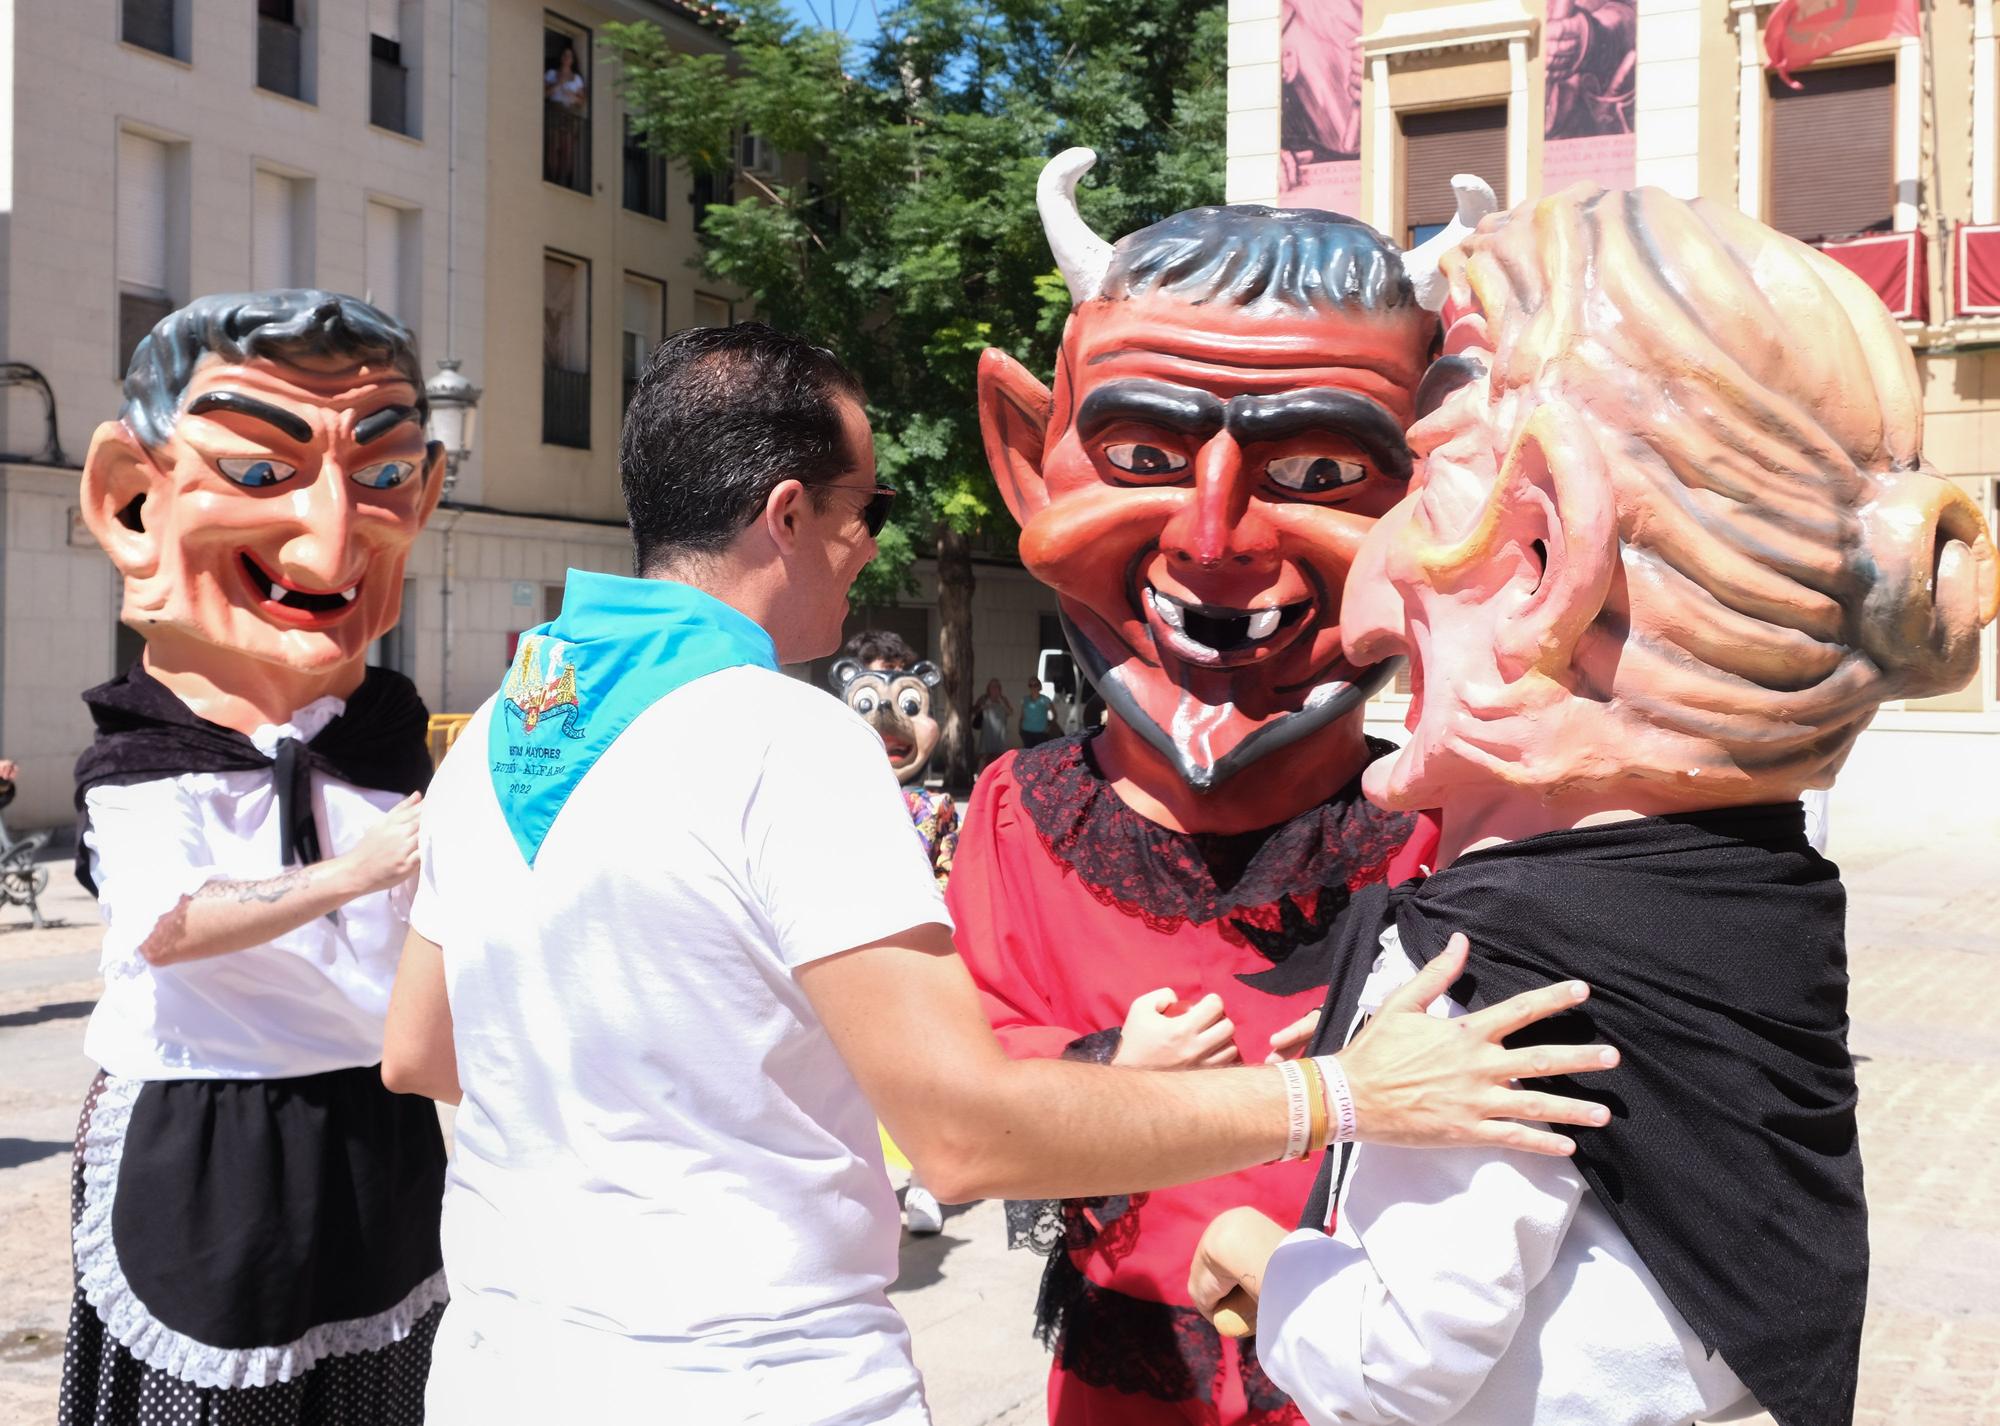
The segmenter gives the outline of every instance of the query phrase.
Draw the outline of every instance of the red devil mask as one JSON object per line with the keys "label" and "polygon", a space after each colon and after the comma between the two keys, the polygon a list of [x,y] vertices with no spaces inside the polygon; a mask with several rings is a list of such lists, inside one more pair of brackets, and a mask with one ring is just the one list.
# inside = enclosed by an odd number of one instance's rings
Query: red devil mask
{"label": "red devil mask", "polygon": [[1400,499],[1411,471],[1404,435],[1437,331],[1399,251],[1362,223],[1330,213],[1241,207],[1188,210],[1109,246],[1077,218],[1070,194],[1090,155],[1074,150],[1052,162],[1043,182],[1043,217],[1077,303],[1064,332],[1053,394],[1007,354],[988,350],[980,367],[981,418],[989,460],[1022,533],[1020,552],[1029,571],[1056,590],[1072,650],[1111,708],[1193,789],[1204,792],[1266,755],[1340,724],[1359,747],[1359,708],[1394,665],[1358,668],[1342,656],[1340,594],[1357,547],[1375,518]]}

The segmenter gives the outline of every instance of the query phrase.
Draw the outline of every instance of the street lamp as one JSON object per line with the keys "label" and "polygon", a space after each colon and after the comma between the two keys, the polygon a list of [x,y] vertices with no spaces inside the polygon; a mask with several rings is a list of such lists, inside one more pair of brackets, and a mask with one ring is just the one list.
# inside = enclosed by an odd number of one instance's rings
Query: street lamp
{"label": "street lamp", "polygon": [[470,454],[474,445],[477,403],[484,393],[458,370],[460,363],[456,358],[440,359],[439,369],[428,381],[425,388],[430,409],[429,436],[444,446],[446,465],[443,493],[450,494],[456,482],[461,464]]}

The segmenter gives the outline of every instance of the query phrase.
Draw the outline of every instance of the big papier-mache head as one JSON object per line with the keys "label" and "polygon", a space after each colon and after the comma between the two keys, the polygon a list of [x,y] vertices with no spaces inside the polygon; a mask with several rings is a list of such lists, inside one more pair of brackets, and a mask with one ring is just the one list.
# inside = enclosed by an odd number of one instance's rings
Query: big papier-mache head
{"label": "big papier-mache head", "polygon": [[850,638],[827,675],[833,691],[872,727],[881,738],[898,781],[904,785],[919,784],[940,740],[941,728],[932,712],[932,694],[941,680],[941,672],[933,662],[919,659],[900,636],[887,631],[866,631]]}
{"label": "big papier-mache head", "polygon": [[[1060,155],[1044,169],[1038,201],[1053,250],[1074,297],[1051,392],[1006,353],[986,351],[980,367],[981,419],[989,461],[1021,532],[1024,565],[1056,592],[1072,650],[1111,708],[1196,790],[1211,789],[1253,761],[1335,724],[1349,724],[1358,750],[1360,705],[1389,670],[1356,668],[1342,652],[1341,593],[1351,559],[1374,519],[1401,496],[1410,471],[1404,432],[1438,327],[1421,299],[1435,289],[1435,254],[1406,255],[1365,224],[1333,213],[1243,206],[1187,210],[1110,245],[1092,234],[1077,211],[1073,190],[1095,156],[1079,148]],[[1491,210],[1491,191],[1471,179],[1461,189],[1463,217]],[[1440,238],[1447,245],[1467,230],[1459,223]]]}
{"label": "big papier-mache head", "polygon": [[1407,747],[1367,770],[1368,795],[1394,808],[1447,807],[1460,797],[1503,795],[1657,813],[1788,799],[1827,784],[1881,701],[1959,688],[1977,669],[1979,632],[2000,604],[1994,545],[1976,505],[1922,462],[1922,395],[1908,343],[1875,294],[1833,260],[1722,205],[1581,185],[1491,220],[1446,262],[1445,347],[1426,384],[1442,401],[1409,432],[1417,469],[1408,495],[1375,526],[1348,582],[1346,635],[1351,658],[1411,655],[1415,685]]}
{"label": "big papier-mache head", "polygon": [[182,659],[224,667],[247,659],[310,674],[358,666],[370,644],[398,622],[407,552],[441,494],[442,449],[425,438],[426,396],[410,332],[359,300],[315,289],[204,297],[165,317],[138,346],[126,374],[122,417],[102,424],[94,435],[81,481],[81,515],[126,580],[122,619],[150,641],[174,640]]}

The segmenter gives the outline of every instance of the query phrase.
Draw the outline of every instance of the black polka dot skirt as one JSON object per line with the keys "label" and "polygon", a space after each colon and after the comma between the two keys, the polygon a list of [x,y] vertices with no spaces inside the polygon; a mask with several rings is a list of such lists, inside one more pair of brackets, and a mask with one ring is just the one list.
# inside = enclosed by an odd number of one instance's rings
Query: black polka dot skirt
{"label": "black polka dot skirt", "polygon": [[136,1082],[99,1074],[80,1115],[72,1180],[72,1230],[76,1275],[60,1392],[59,1426],[398,1426],[422,1422],[431,1347],[446,1300],[436,1235],[444,1170],[441,1138],[429,1102],[387,1093],[373,1068],[275,1081]]}

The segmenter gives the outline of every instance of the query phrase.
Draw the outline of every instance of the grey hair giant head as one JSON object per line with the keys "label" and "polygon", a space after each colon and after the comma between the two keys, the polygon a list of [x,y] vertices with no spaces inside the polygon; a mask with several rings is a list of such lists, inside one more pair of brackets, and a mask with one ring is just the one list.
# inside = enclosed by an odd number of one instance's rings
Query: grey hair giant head
{"label": "grey hair giant head", "polygon": [[182,397],[203,359],[211,355],[233,363],[259,357],[277,360],[302,357],[346,359],[393,367],[413,384],[419,421],[427,421],[428,409],[423,377],[412,334],[393,318],[359,299],[315,289],[286,289],[255,293],[219,294],[200,298],[164,317],[136,347],[125,377],[123,419],[145,445],[157,449],[170,440]]}

